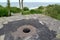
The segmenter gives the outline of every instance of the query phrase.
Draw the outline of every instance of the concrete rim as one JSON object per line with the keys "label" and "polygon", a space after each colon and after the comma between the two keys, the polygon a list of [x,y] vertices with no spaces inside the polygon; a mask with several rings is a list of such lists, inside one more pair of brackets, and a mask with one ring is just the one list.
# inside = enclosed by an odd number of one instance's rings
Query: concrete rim
{"label": "concrete rim", "polygon": [[[12,35],[16,37],[19,37],[24,38],[30,36],[34,36],[32,35],[36,34],[36,28],[34,26],[30,25],[24,25],[20,27],[16,30],[18,31],[13,32]],[[26,28],[30,29],[30,32],[28,33],[24,33],[23,30],[24,29]]]}

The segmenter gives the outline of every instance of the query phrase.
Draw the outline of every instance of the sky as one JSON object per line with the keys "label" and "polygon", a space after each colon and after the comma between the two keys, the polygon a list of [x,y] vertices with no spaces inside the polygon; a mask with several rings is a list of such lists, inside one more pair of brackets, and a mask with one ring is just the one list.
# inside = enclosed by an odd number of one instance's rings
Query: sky
{"label": "sky", "polygon": [[[60,4],[60,0],[24,0],[24,2],[59,2]],[[7,2],[7,0],[0,0],[0,2]],[[11,0],[11,2],[18,2],[18,0]]]}

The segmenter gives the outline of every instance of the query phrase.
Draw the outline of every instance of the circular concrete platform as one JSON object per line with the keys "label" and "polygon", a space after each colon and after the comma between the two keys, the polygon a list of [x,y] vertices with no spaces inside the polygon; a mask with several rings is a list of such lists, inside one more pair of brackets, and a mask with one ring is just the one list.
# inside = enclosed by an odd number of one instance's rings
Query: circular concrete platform
{"label": "circular concrete platform", "polygon": [[12,36],[17,37],[24,38],[35,35],[37,33],[36,30],[37,32],[36,28],[30,25],[24,25],[20,27],[16,30],[18,31],[12,32]]}
{"label": "circular concrete platform", "polygon": [[55,31],[51,30],[49,30],[49,28],[45,25],[47,24],[42,25],[44,24],[40,23],[38,19],[24,19],[22,20],[10,22],[8,24],[4,24],[4,26],[1,30],[0,28],[0,35],[6,34],[5,35],[5,36],[4,40],[51,40],[55,38],[56,36]]}

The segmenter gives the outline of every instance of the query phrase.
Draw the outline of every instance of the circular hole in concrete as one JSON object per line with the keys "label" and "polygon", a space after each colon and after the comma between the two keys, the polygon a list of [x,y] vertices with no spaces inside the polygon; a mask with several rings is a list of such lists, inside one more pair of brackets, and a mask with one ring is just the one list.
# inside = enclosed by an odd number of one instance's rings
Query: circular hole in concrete
{"label": "circular hole in concrete", "polygon": [[30,31],[30,29],[26,28],[24,29],[23,30],[24,33],[29,33]]}

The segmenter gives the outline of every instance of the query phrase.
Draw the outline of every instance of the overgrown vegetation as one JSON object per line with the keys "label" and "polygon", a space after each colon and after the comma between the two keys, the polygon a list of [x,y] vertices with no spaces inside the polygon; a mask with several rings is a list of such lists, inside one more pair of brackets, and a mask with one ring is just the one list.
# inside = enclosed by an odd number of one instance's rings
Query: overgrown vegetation
{"label": "overgrown vegetation", "polygon": [[54,4],[56,5],[49,5],[46,7],[45,14],[52,17],[60,20],[60,5]]}
{"label": "overgrown vegetation", "polygon": [[[29,14],[41,14],[45,13],[47,15],[52,17],[56,19],[59,19],[60,21],[60,5],[56,4],[52,4],[54,5],[49,5],[45,7],[43,6],[41,6],[35,9],[28,10],[23,12],[24,15]],[[27,9],[28,9],[28,8],[27,7]]]}
{"label": "overgrown vegetation", "polygon": [[5,8],[1,6],[0,7],[0,17],[5,16],[9,15],[8,14],[8,10]]}
{"label": "overgrown vegetation", "polygon": [[43,9],[39,7],[39,8],[29,10],[29,8],[25,7],[22,9],[24,10],[23,13],[24,15],[31,14],[39,14],[43,13],[43,11],[44,7]]}
{"label": "overgrown vegetation", "polygon": [[15,13],[20,13],[21,11],[21,9],[16,7],[11,7],[10,10],[10,12]]}
{"label": "overgrown vegetation", "polygon": [[[4,7],[0,5],[0,17],[7,16],[8,16],[8,8],[6,7]],[[20,13],[21,11],[22,10],[16,7],[10,7],[10,13]]]}
{"label": "overgrown vegetation", "polygon": [[[41,14],[45,13],[47,15],[60,20],[60,5],[55,4],[53,5],[49,5],[45,7],[43,6],[37,7],[39,8],[29,10],[29,8],[25,7],[23,9],[23,15],[32,14]],[[0,17],[5,16],[9,15],[8,14],[8,12],[7,7],[4,7],[0,5]],[[20,13],[22,10],[20,8],[14,7],[10,7],[10,12],[13,13]]]}
{"label": "overgrown vegetation", "polygon": [[28,7],[24,7],[23,10],[24,11],[29,11],[29,8]]}

